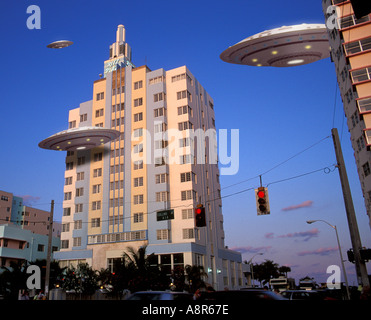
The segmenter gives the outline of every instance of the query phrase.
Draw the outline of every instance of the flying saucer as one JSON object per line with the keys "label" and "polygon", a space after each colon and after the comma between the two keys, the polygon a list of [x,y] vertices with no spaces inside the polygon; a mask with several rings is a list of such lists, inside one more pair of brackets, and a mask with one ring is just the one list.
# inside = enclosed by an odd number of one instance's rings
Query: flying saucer
{"label": "flying saucer", "polygon": [[300,25],[285,26],[278,28],[265,31],[249,37],[230,47],[221,53],[220,57],[224,62],[254,66],[261,66],[284,67],[297,66],[311,63],[330,56],[330,47],[327,30],[325,24],[302,24]]}
{"label": "flying saucer", "polygon": [[64,40],[58,40],[60,41],[56,41],[51,43],[47,45],[47,48],[59,49],[67,47],[73,44],[73,42],[72,41]]}
{"label": "flying saucer", "polygon": [[102,145],[110,141],[117,139],[121,133],[117,130],[99,127],[80,127],[78,128],[74,128],[62,131],[51,136],[45,139],[39,143],[39,147],[44,149],[64,151],[71,151],[89,149]]}

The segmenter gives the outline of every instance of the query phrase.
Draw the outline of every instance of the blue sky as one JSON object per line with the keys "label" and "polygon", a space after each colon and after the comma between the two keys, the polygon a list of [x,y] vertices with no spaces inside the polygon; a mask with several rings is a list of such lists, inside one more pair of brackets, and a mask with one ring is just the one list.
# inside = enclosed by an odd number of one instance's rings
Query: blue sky
{"label": "blue sky", "polygon": [[[351,246],[338,171],[313,173],[300,178],[278,183],[274,182],[331,166],[336,162],[331,135],[333,123],[339,131],[363,245],[371,248],[371,235],[340,96],[336,88],[335,68],[329,59],[303,66],[288,68],[258,68],[229,64],[220,60],[219,55],[229,46],[259,32],[281,26],[305,23],[325,23],[320,0],[295,3],[289,0],[275,1],[196,1],[192,0],[124,1],[113,0],[99,1],[5,1],[0,12],[0,24],[2,32],[2,48],[0,55],[2,78],[0,133],[3,145],[0,160],[0,189],[22,196],[28,196],[29,205],[48,211],[52,198],[56,203],[55,218],[61,221],[64,177],[65,154],[41,149],[36,145],[50,135],[67,128],[68,110],[78,107],[79,103],[92,99],[92,84],[103,71],[103,63],[108,57],[110,44],[114,42],[117,24],[125,24],[127,42],[131,45],[134,65],[140,66],[146,63],[153,70],[160,68],[167,70],[186,65],[214,99],[217,129],[240,129],[239,154],[240,165],[237,175],[221,177],[226,245],[241,250],[244,260],[248,260],[257,252],[265,253],[254,258],[255,263],[269,259],[281,265],[289,265],[296,280],[307,275],[326,282],[328,265],[340,264],[334,230],[322,223],[309,225],[304,222],[310,219],[323,219],[337,226],[344,255]],[[227,196],[259,185],[258,175],[267,171],[314,144],[315,146],[263,175],[263,185],[269,184],[270,216],[256,216],[254,191]],[[26,25],[27,7],[33,3],[41,8],[41,30],[29,30]],[[62,50],[46,49],[47,43],[65,38],[74,42],[73,46]],[[354,264],[345,262],[350,285],[356,284]]]}

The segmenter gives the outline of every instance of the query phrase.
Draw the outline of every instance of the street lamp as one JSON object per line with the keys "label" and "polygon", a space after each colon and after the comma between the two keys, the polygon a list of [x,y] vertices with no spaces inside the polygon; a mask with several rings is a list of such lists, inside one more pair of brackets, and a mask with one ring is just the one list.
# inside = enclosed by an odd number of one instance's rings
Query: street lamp
{"label": "street lamp", "polygon": [[337,228],[335,225],[331,225],[331,224],[324,220],[307,220],[309,221],[305,221],[309,224],[320,221],[325,223],[335,230],[338,246],[341,262],[344,276],[346,287],[347,296],[348,300],[350,300],[350,296],[348,282],[346,273],[344,265],[344,261],[342,255],[341,249]]}
{"label": "street lamp", "polygon": [[263,253],[257,253],[247,262],[246,263],[246,264],[250,264],[251,270],[251,277],[252,287],[254,287],[254,281],[253,270],[253,266],[252,261],[255,256],[259,255],[263,255]]}

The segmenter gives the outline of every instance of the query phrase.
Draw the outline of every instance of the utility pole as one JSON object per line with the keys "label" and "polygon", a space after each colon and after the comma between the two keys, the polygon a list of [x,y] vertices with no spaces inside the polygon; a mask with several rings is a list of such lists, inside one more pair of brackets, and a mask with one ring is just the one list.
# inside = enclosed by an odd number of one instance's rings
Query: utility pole
{"label": "utility pole", "polygon": [[357,276],[358,284],[364,286],[370,286],[365,262],[361,259],[360,250],[362,246],[357,222],[353,203],[348,179],[338,133],[337,128],[332,128],[332,134],[336,156],[337,162],[337,167],[339,171],[345,206],[348,222],[350,234],[354,255],[356,271]]}
{"label": "utility pole", "polygon": [[45,296],[48,298],[49,287],[50,273],[51,256],[52,252],[52,246],[53,226],[53,222],[54,204],[54,200],[52,200],[51,203],[51,208],[49,220],[49,225],[48,244],[47,253],[46,264],[46,268],[45,287]]}

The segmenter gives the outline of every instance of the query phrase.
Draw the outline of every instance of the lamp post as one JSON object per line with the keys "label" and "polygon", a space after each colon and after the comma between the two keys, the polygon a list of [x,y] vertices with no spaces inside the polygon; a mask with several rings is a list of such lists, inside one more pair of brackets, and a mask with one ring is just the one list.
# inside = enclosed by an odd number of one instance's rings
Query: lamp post
{"label": "lamp post", "polygon": [[335,225],[332,225],[328,222],[324,220],[307,220],[309,221],[305,221],[309,224],[320,221],[325,223],[335,230],[338,246],[340,257],[341,262],[344,276],[346,288],[347,296],[348,300],[350,300],[349,286],[348,284],[347,275],[345,270],[343,257],[342,254],[341,249],[337,228]]}
{"label": "lamp post", "polygon": [[246,263],[249,264],[250,264],[251,270],[251,277],[252,287],[254,287],[254,281],[253,270],[253,266],[252,261],[255,256],[259,255],[263,255],[263,253],[257,253]]}

